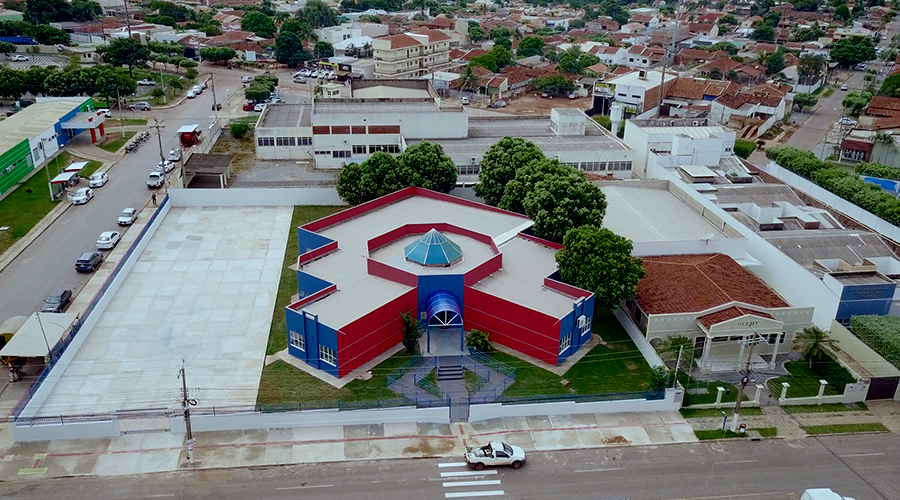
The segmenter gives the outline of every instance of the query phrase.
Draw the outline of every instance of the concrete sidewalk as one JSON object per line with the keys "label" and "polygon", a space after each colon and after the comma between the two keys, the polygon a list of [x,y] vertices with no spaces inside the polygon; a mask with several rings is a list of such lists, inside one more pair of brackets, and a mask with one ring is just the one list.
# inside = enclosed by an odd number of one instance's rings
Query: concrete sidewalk
{"label": "concrete sidewalk", "polygon": [[[571,415],[505,418],[471,424],[387,423],[383,424],[332,426],[261,431],[195,433],[194,467],[216,468],[383,459],[436,457],[461,458],[465,447],[491,440],[503,440],[536,451],[633,445],[654,445],[697,441],[692,429],[677,412],[601,415]],[[129,434],[113,439],[95,439],[11,444],[9,425],[5,423],[0,428],[0,443],[6,443],[0,454],[0,481],[87,475],[113,476],[177,470],[185,466],[184,435],[170,432]]]}

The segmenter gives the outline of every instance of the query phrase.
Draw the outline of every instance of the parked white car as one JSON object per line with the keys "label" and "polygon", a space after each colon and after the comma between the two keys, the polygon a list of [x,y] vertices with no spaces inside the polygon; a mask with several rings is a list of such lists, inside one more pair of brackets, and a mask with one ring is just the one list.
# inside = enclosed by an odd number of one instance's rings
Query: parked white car
{"label": "parked white car", "polygon": [[174,148],[168,152],[167,156],[167,160],[174,162],[176,162],[180,160],[182,155],[181,150],[178,148]]}
{"label": "parked white car", "polygon": [[167,173],[171,171],[174,167],[175,166],[174,162],[169,160],[164,160],[166,161],[160,161],[157,165],[157,169],[160,171]]}
{"label": "parked white car", "polygon": [[107,118],[111,118],[111,112],[109,109],[105,108],[101,108],[96,110],[98,116],[103,116]]}
{"label": "parked white car", "polygon": [[162,172],[156,171],[150,173],[146,182],[147,187],[151,189],[158,188],[163,185],[165,178],[165,174]]}
{"label": "parked white car", "polygon": [[105,172],[96,172],[89,177],[88,182],[89,187],[93,188],[98,187],[102,187],[108,182],[109,178],[108,174]]}
{"label": "parked white car", "polygon": [[485,466],[495,466],[508,465],[515,469],[520,469],[526,460],[525,453],[523,449],[517,446],[510,445],[504,442],[493,441],[484,446],[468,448],[465,456],[467,465],[476,470],[483,470]]}
{"label": "parked white car", "polygon": [[255,105],[254,106],[253,111],[260,112],[262,112],[265,108],[266,104],[264,103],[259,103]]}
{"label": "parked white car", "polygon": [[191,99],[195,98],[197,95],[196,91],[192,89],[186,93],[186,98]]}
{"label": "parked white car", "polygon": [[854,120],[850,118],[846,117],[842,117],[839,121],[839,124],[842,125],[849,126],[853,126],[857,124],[858,123]]}
{"label": "parked white car", "polygon": [[469,98],[464,96],[460,100],[462,105],[466,105],[470,104],[470,102]]}
{"label": "parked white car", "polygon": [[26,62],[30,60],[31,59],[27,56],[19,54],[12,56],[12,61],[19,62]]}
{"label": "parked white car", "polygon": [[311,76],[311,72],[309,69],[303,68],[305,69],[301,69],[298,73],[302,76],[307,77]]}
{"label": "parked white car", "polygon": [[198,95],[199,95],[203,92],[204,88],[199,85],[195,85],[191,88],[191,92],[192,91]]}
{"label": "parked white car", "polygon": [[138,211],[134,208],[125,208],[120,215],[117,220],[118,225],[123,226],[127,226],[133,224],[136,220],[138,215]]}
{"label": "parked white car", "polygon": [[149,78],[143,80],[139,80],[136,85],[143,86],[155,86],[156,82],[153,80]]}
{"label": "parked white car", "polygon": [[98,249],[103,250],[107,250],[112,249],[116,246],[119,241],[121,237],[120,233],[117,231],[106,231],[101,233],[96,243]]}
{"label": "parked white car", "polygon": [[206,82],[204,81],[200,81],[196,86],[200,88],[201,90],[205,90],[207,87]]}
{"label": "parked white car", "polygon": [[253,77],[251,76],[243,76],[241,80],[243,84],[244,83],[252,83],[253,81]]}
{"label": "parked white car", "polygon": [[93,189],[89,188],[81,188],[77,190],[75,194],[70,197],[70,201],[75,205],[79,205],[88,203],[93,197]]}

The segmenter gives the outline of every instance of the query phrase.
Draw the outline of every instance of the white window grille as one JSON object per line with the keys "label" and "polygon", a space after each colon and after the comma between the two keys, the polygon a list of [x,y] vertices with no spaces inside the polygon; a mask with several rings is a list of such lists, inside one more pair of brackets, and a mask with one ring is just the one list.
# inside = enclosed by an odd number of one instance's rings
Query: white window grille
{"label": "white window grille", "polygon": [[294,331],[289,331],[290,343],[291,346],[302,351],[305,351],[305,337],[301,333]]}
{"label": "white window grille", "polygon": [[319,354],[320,360],[329,364],[336,367],[336,354],[335,350],[329,347],[324,345],[320,345],[319,350]]}

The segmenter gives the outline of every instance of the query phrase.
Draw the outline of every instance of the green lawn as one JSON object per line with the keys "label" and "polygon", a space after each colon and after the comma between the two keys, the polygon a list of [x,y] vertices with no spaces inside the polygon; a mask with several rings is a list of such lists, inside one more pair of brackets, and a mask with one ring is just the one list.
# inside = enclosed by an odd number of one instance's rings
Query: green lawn
{"label": "green lawn", "polygon": [[782,406],[785,412],[790,413],[815,413],[838,412],[847,412],[868,411],[868,407],[865,403],[859,402],[849,406],[842,403],[838,403],[817,405],[788,405]]}
{"label": "green lawn", "polygon": [[[717,387],[723,387],[725,391],[720,402],[727,403],[735,402],[739,391],[737,387],[727,382],[719,381],[698,381],[685,372],[678,371],[677,379],[686,390],[700,388],[702,387],[707,389],[707,393],[703,394],[693,394],[685,393],[684,405],[687,406],[699,404],[711,404],[716,402],[718,392]],[[743,400],[750,399],[745,396]]]}
{"label": "green lawn", "polygon": [[[577,393],[583,395],[640,391],[648,390],[651,369],[612,313],[599,313],[595,316],[593,332],[600,336],[606,345],[602,344],[595,346],[562,377],[513,356],[500,352],[491,353],[491,357],[516,369],[516,380],[503,394],[507,397],[520,397]],[[569,380],[568,386],[562,385],[562,379]]]}
{"label": "green lawn", "polygon": [[125,131],[124,135],[120,132],[113,132],[107,133],[106,140],[99,144],[98,147],[112,153],[117,152],[129,139],[135,135],[135,131]]}
{"label": "green lawn", "polygon": [[422,389],[437,397],[441,397],[440,389],[438,388],[437,375],[437,371],[433,369],[430,373],[423,378],[419,380],[418,386]]}
{"label": "green lawn", "polygon": [[289,230],[282,272],[277,293],[267,349],[267,354],[273,354],[287,348],[287,334],[284,307],[289,304],[292,296],[298,292],[297,276],[295,271],[291,270],[289,266],[295,264],[299,253],[296,229],[302,225],[340,211],[346,207],[328,206],[295,206]]}
{"label": "green lawn", "polygon": [[0,201],[0,227],[10,227],[5,231],[0,231],[0,253],[5,252],[17,241],[24,236],[49,212],[57,205],[58,201],[51,201],[47,177],[56,175],[55,170],[50,170],[54,163],[53,161],[49,166],[33,174],[28,180],[21,184]]}
{"label": "green lawn", "polygon": [[839,424],[808,426],[801,426],[808,434],[829,434],[852,433],[887,432],[891,432],[882,423],[860,423],[856,424]]}
{"label": "green lawn", "polygon": [[[790,385],[787,392],[787,398],[813,397],[818,395],[819,385],[819,381],[822,377],[810,369],[808,365],[803,362],[788,362],[785,366],[791,375],[768,380],[768,387],[773,396],[777,398],[780,397],[782,389],[782,383],[787,381]],[[825,395],[833,395],[842,394],[828,384],[825,389]]]}
{"label": "green lawn", "polygon": [[[721,429],[716,429],[712,430],[695,430],[694,432],[698,439],[701,440],[737,438],[748,438],[747,433],[739,433],[728,430],[723,432]],[[764,428],[752,428],[747,430],[755,430],[763,437],[773,437],[777,436],[777,428],[773,427],[766,427]]]}
{"label": "green lawn", "polygon": [[833,88],[829,88],[823,92],[822,96],[823,98],[827,98],[831,96],[835,91],[835,89]]}
{"label": "green lawn", "polygon": [[353,380],[342,388],[338,389],[282,361],[277,361],[263,368],[258,395],[258,404],[287,404],[301,402],[323,402],[339,400],[345,402],[384,400],[396,400],[401,397],[386,387],[386,377],[392,372],[409,359],[409,355],[402,351],[378,365],[372,370],[373,378],[367,381]]}
{"label": "green lawn", "polygon": [[[723,412],[729,416],[733,414],[733,408],[724,408],[720,409],[696,409],[684,408],[680,409],[681,415],[685,418],[705,418],[716,417],[720,418],[723,416]],[[763,411],[757,407],[742,407],[740,411],[740,415],[745,416],[755,416],[762,415]]]}
{"label": "green lawn", "polygon": [[132,118],[120,119],[122,120],[112,118],[107,121],[112,125],[137,126],[147,125],[148,120],[144,119],[130,119]]}

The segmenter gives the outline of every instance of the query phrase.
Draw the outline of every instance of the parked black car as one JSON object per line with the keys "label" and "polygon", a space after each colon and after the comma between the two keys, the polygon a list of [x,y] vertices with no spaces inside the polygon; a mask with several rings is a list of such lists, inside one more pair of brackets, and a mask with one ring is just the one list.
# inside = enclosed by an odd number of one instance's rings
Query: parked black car
{"label": "parked black car", "polygon": [[103,259],[102,254],[98,252],[85,252],[76,260],[75,267],[76,271],[81,272],[93,272],[101,266]]}
{"label": "parked black car", "polygon": [[62,312],[71,300],[72,296],[72,292],[70,289],[62,288],[54,288],[44,300],[40,312],[47,312],[58,313]]}

